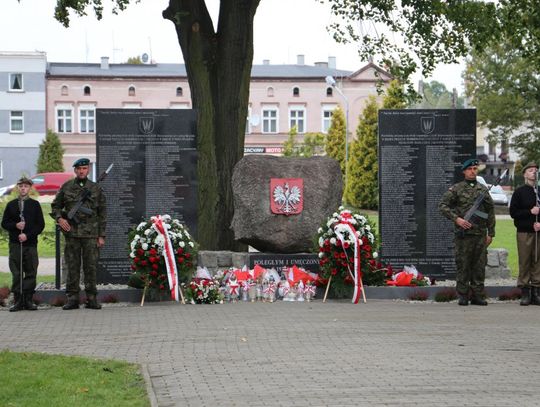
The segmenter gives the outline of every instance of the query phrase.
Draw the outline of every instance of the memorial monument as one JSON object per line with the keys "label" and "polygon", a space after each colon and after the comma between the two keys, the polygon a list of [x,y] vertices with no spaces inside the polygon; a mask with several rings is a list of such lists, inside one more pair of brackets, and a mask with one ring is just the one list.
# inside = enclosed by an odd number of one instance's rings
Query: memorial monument
{"label": "memorial monument", "polygon": [[107,283],[125,283],[131,273],[127,247],[127,236],[130,229],[151,216],[162,214],[168,214],[186,224],[192,236],[197,237],[197,167],[196,116],[194,110],[168,109],[96,109],[96,130],[97,172],[100,173],[114,162],[114,170],[102,184],[107,198],[107,243],[101,251],[98,266],[98,282]]}
{"label": "memorial monument", "polygon": [[476,109],[448,109],[446,110],[379,110],[379,218],[382,260],[397,268],[401,268],[405,265],[413,265],[425,275],[439,279],[453,278],[456,272],[453,254],[453,226],[439,212],[437,207],[443,193],[454,183],[462,179],[459,163],[476,154]]}

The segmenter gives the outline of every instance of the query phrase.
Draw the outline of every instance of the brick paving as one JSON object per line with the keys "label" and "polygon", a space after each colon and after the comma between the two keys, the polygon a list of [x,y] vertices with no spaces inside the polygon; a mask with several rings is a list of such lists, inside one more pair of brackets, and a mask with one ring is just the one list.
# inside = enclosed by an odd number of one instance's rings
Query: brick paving
{"label": "brick paving", "polygon": [[540,306],[521,307],[516,303],[497,303],[484,307],[459,307],[455,304],[419,303],[374,300],[358,305],[335,301],[324,304],[319,300],[311,303],[242,303],[218,305],[179,305],[171,303],[150,303],[142,307],[135,305],[105,305],[102,311],[83,310],[66,312],[59,309],[43,309],[36,312],[9,313],[3,308],[0,312],[0,348],[13,350],[119,359],[142,364],[154,406],[400,406],[433,405],[456,406],[537,406],[540,377]]}

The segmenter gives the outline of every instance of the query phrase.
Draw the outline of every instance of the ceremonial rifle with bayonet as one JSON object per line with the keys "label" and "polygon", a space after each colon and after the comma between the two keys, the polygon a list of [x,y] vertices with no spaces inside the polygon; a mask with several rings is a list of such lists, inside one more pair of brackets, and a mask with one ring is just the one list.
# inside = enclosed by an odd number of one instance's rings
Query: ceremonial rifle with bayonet
{"label": "ceremonial rifle with bayonet", "polygon": [[[91,193],[89,189],[85,188],[81,194],[78,200],[71,210],[67,213],[67,218],[70,223],[79,224],[80,220],[77,215],[79,212],[86,215],[90,215],[93,213],[91,209],[83,205],[91,198]],[[104,180],[115,164],[112,163],[99,177],[95,183],[99,183]]]}
{"label": "ceremonial rifle with bayonet", "polygon": [[[495,182],[489,186],[486,190],[482,191],[475,201],[471,207],[465,214],[462,219],[472,223],[471,221],[475,216],[484,219],[488,219],[488,214],[479,210],[480,205],[482,204],[486,196],[490,191],[493,186],[497,186],[506,175],[508,168],[502,174],[498,176]],[[460,229],[460,233],[464,233],[464,231]]]}

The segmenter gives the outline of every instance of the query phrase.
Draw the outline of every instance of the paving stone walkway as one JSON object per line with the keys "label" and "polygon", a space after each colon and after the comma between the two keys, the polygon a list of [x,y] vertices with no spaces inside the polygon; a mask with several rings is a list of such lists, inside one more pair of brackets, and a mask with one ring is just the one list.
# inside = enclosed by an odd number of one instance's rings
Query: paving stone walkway
{"label": "paving stone walkway", "polygon": [[0,310],[0,349],[120,359],[141,364],[146,374],[153,406],[434,406],[539,406],[540,357],[540,306],[521,307],[516,303],[498,303],[483,307],[459,307],[455,304],[411,303],[400,301],[372,301],[358,305],[336,301],[323,304],[320,300],[309,303],[242,303],[218,305],[178,305],[173,303],[138,305],[105,305],[102,311],[83,310],[67,312],[57,309],[12,313]]}

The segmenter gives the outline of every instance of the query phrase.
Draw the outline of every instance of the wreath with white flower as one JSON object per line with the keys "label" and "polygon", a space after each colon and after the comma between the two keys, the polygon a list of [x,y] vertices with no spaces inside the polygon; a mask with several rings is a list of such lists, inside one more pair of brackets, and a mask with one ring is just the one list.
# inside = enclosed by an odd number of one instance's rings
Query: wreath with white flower
{"label": "wreath with white flower", "polygon": [[[132,274],[127,285],[138,288],[146,288],[162,291],[170,291],[164,254],[165,238],[158,230],[152,216],[149,220],[142,222],[128,233]],[[179,283],[190,281],[195,269],[195,260],[197,256],[197,245],[189,233],[186,226],[176,219],[172,219],[170,215],[162,215],[161,219],[171,243],[178,273]]]}
{"label": "wreath with white flower", "polygon": [[[354,252],[355,238],[346,224],[350,224],[356,232],[359,243],[362,280],[364,285],[384,285],[387,277],[387,270],[375,259],[379,256],[374,250],[377,240],[375,233],[376,228],[369,219],[364,216],[348,210],[341,206],[338,211],[332,214],[322,226],[318,229],[317,242],[320,270],[318,285],[326,285],[331,276],[330,295],[336,298],[350,297],[353,290],[353,279],[350,272],[354,267]],[[343,240],[339,238],[338,234],[343,235]]]}

